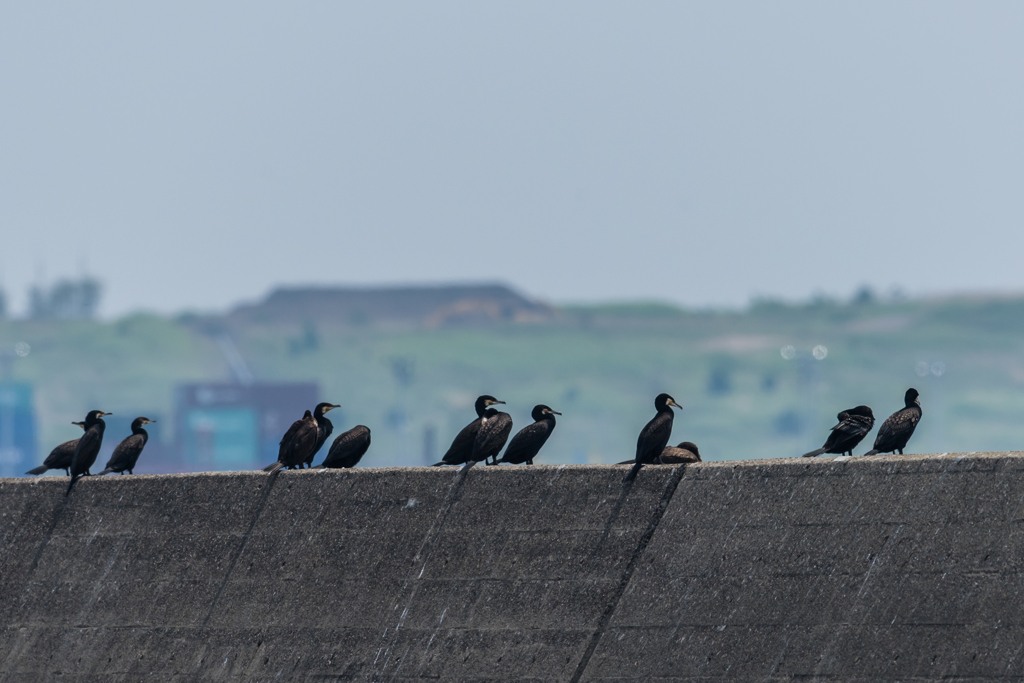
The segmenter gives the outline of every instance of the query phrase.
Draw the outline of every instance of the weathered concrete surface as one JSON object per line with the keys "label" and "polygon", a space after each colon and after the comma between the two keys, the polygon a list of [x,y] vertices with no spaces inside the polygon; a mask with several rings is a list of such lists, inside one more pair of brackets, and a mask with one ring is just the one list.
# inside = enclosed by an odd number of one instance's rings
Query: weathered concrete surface
{"label": "weathered concrete surface", "polygon": [[284,472],[273,482],[263,473],[107,477],[82,480],[65,503],[65,478],[0,480],[0,681],[95,681],[442,680],[939,680],[975,681],[1024,677],[1023,575],[1018,572],[1024,549],[1024,457],[1014,453],[742,462],[645,468],[629,490],[620,483],[626,467],[481,467],[464,477],[440,468]]}

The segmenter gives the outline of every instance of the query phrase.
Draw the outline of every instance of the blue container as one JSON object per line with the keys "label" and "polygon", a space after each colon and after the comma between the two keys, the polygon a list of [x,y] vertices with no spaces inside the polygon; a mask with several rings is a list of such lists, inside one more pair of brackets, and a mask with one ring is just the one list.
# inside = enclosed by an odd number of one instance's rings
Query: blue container
{"label": "blue container", "polygon": [[0,477],[22,476],[25,471],[35,466],[37,439],[32,386],[24,383],[2,382],[0,386]]}

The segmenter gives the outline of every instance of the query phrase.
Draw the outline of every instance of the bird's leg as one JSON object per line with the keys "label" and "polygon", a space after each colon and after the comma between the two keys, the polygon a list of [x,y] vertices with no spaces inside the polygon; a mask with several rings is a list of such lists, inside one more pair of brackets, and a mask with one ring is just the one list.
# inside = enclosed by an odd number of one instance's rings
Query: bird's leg
{"label": "bird's leg", "polygon": [[531,459],[530,458],[527,462],[528,465],[533,465],[533,460]]}
{"label": "bird's leg", "polygon": [[903,449],[898,449],[899,454],[903,455]]}

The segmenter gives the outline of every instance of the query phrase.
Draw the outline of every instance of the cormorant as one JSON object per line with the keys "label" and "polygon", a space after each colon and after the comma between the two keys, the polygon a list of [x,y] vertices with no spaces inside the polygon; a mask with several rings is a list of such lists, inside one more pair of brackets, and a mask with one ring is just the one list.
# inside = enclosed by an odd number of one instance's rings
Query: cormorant
{"label": "cormorant", "polygon": [[85,421],[88,426],[85,433],[79,440],[72,461],[70,469],[71,480],[65,495],[67,497],[78,479],[91,475],[90,469],[97,457],[102,444],[103,435],[106,427],[105,421],[101,418],[112,414],[97,410],[89,412]]}
{"label": "cormorant", "polygon": [[367,451],[371,441],[371,433],[369,428],[363,425],[359,425],[341,434],[334,441],[326,458],[319,468],[350,468],[355,466]]}
{"label": "cormorant", "polygon": [[636,454],[633,467],[623,482],[629,482],[634,479],[643,465],[654,463],[665,448],[671,435],[674,415],[671,407],[682,409],[669,394],[663,393],[657,396],[655,400],[655,406],[658,412],[654,418],[644,427],[638,438]]}
{"label": "cormorant", "polygon": [[824,453],[835,454],[848,454],[852,456],[852,451],[872,429],[875,421],[872,411],[869,407],[861,405],[839,413],[837,417],[838,424],[831,428],[831,432],[823,447],[804,454],[802,457],[815,457]]}
{"label": "cormorant", "polygon": [[320,450],[333,431],[333,425],[331,421],[326,418],[324,414],[329,411],[340,406],[328,403],[320,403],[314,408],[313,415],[317,423],[318,435],[316,443],[313,449],[306,458],[304,462],[306,467],[312,467],[312,462],[315,456]]}
{"label": "cormorant", "polygon": [[115,448],[104,470],[99,474],[118,473],[122,474],[126,471],[131,474],[149,438],[148,432],[144,429],[144,425],[157,422],[144,417],[137,417],[131,424],[132,434],[121,441]]}
{"label": "cormorant", "polygon": [[298,420],[292,424],[280,441],[278,461],[264,468],[263,471],[276,472],[283,468],[293,469],[300,468],[318,440],[317,422],[310,411],[306,410],[302,419]]}
{"label": "cormorant", "polygon": [[[44,464],[25,473],[28,475],[40,475],[51,469],[64,469],[69,476],[71,464],[79,439],[75,439],[63,443],[54,448],[44,461]],[[87,429],[86,422],[72,422],[72,424],[80,426],[83,430]]]}
{"label": "cormorant", "polygon": [[491,405],[506,403],[488,395],[482,395],[475,401],[475,408],[478,418],[462,429],[453,441],[450,447],[440,461],[433,466],[450,465],[459,465],[469,462],[473,455],[475,441],[485,416],[495,415],[499,412],[490,408]]}
{"label": "cormorant", "polygon": [[542,403],[534,407],[531,416],[535,421],[518,432],[512,439],[502,458],[493,463],[527,464],[532,465],[534,459],[553,431],[556,425],[555,415],[562,415]]}
{"label": "cormorant", "polygon": [[892,453],[898,451],[901,455],[922,416],[922,410],[919,398],[919,392],[913,388],[909,388],[905,394],[905,407],[889,416],[883,423],[879,430],[872,450],[864,455],[874,455],[880,453]]}
{"label": "cormorant", "polygon": [[698,448],[693,442],[681,442],[677,447],[665,447],[661,454],[656,460],[656,464],[690,464],[702,461]]}
{"label": "cormorant", "polygon": [[493,458],[496,465],[497,456],[507,442],[513,426],[512,417],[507,413],[489,408],[482,417],[480,427],[475,438],[471,457],[465,469],[469,469],[474,463],[487,461],[488,458]]}

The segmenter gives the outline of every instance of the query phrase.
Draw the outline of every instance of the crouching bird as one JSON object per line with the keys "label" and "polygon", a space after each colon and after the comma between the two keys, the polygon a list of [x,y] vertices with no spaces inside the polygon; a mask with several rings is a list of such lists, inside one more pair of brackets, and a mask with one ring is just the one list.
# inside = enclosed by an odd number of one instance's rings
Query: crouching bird
{"label": "crouching bird", "polygon": [[675,447],[668,447],[664,448],[661,454],[655,461],[656,464],[690,464],[702,461],[698,448],[694,442],[682,442]]}
{"label": "crouching bird", "polygon": [[319,468],[352,468],[359,462],[370,446],[371,438],[371,433],[369,428],[363,425],[357,425],[356,427],[341,434],[335,439],[326,458]]}
{"label": "crouching bird", "polygon": [[157,422],[144,417],[137,417],[131,424],[132,434],[121,441],[115,448],[105,468],[100,474],[118,473],[123,474],[126,470],[129,474],[133,474],[133,470],[149,438],[148,432],[144,429],[144,425]]}

